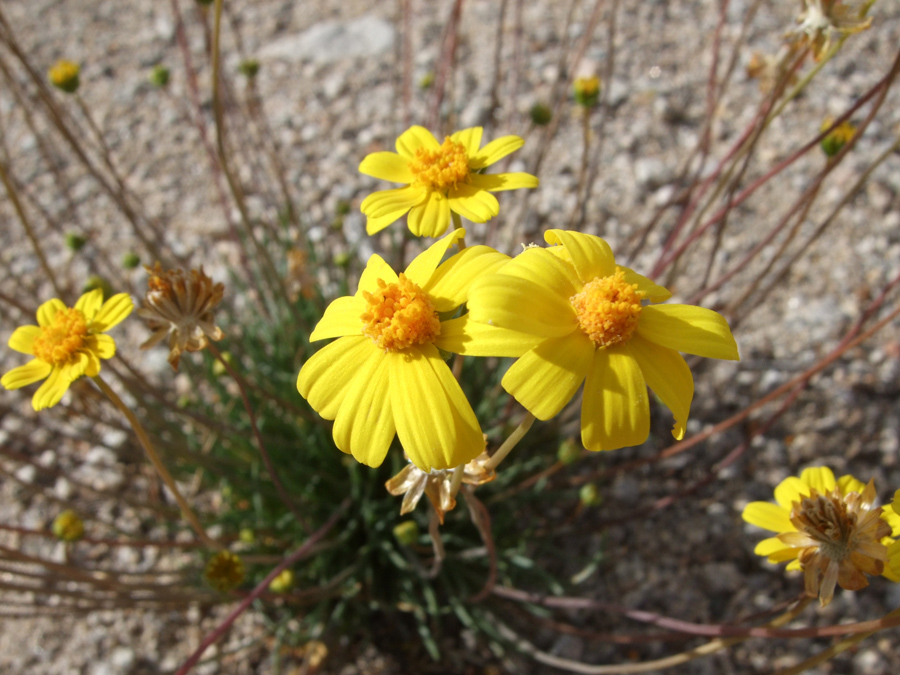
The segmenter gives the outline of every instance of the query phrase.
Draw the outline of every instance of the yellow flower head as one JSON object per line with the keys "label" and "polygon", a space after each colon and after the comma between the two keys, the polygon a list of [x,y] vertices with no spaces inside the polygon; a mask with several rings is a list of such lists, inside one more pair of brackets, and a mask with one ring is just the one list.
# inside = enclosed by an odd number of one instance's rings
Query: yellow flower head
{"label": "yellow flower head", "polygon": [[67,60],[59,60],[48,70],[48,77],[51,83],[59,89],[67,93],[74,93],[78,88],[80,84],[80,68],[78,64]]}
{"label": "yellow flower head", "polygon": [[367,217],[367,233],[373,235],[408,213],[408,227],[415,236],[437,237],[444,234],[450,225],[451,211],[476,223],[484,222],[499,213],[499,204],[491,192],[523,188],[535,188],[539,182],[536,177],[525,173],[481,174],[481,170],[520,148],[524,142],[522,138],[510,135],[499,138],[481,147],[482,127],[475,127],[456,132],[441,143],[425,128],[413,125],[396,140],[396,152],[378,152],[367,155],[359,166],[360,173],[384,180],[407,184],[406,187],[376,192],[368,196],[361,204],[361,210]]}
{"label": "yellow flower head", "polygon": [[865,575],[883,575],[893,581],[900,581],[900,575],[885,563],[889,560],[888,548],[895,544],[893,537],[900,537],[900,516],[873,505],[875,490],[872,480],[867,486],[849,474],[836,480],[829,467],[805,469],[799,477],[788,477],[777,486],[774,494],[777,504],[766,502],[752,502],[745,507],[742,517],[747,522],[778,534],[759,543],[754,551],[774,563],[790,561],[787,570],[804,570],[806,593],[812,597],[818,597],[823,606],[831,602],[836,584],[847,590],[859,590],[869,585]]}
{"label": "yellow flower head", "polygon": [[586,77],[577,77],[573,83],[573,90],[576,102],[580,105],[587,108],[592,107],[596,104],[599,98],[601,87],[600,79],[596,76],[588,76]]}
{"label": "yellow flower head", "polygon": [[221,550],[213,555],[207,562],[203,574],[204,579],[210,587],[221,592],[229,591],[241,585],[245,577],[245,570],[244,565],[240,557],[226,550]]}
{"label": "yellow flower head", "polygon": [[37,311],[38,326],[28,325],[17,328],[9,339],[9,347],[19,352],[35,356],[33,360],[6,373],[0,381],[6,389],[16,389],[46,378],[33,397],[32,404],[36,411],[56,405],[74,381],[83,375],[96,376],[100,370],[100,359],[110,359],[115,353],[115,341],[110,337],[103,334],[127,317],[133,309],[132,299],[125,293],[118,294],[103,303],[103,290],[96,289],[81,296],[73,308],[68,308],[61,300],[53,299],[42,304]]}
{"label": "yellow flower head", "polygon": [[[856,127],[849,120],[845,120],[824,137],[821,142],[821,147],[826,156],[833,157],[838,154],[843,147],[853,138],[856,132]],[[826,118],[821,126],[821,131],[827,130],[834,124],[834,120],[830,117]]]}
{"label": "yellow flower head", "polygon": [[797,17],[798,26],[788,33],[788,38],[795,43],[810,49],[816,61],[820,61],[829,51],[834,39],[868,29],[871,24],[872,19],[865,16],[869,3],[863,2],[842,2],[842,0],[803,0],[803,10]]}
{"label": "yellow flower head", "polygon": [[170,353],[168,360],[176,371],[183,351],[194,352],[204,349],[210,340],[217,341],[224,337],[224,333],[215,324],[214,309],[222,300],[224,293],[224,284],[214,282],[204,273],[203,269],[186,272],[180,269],[163,270],[158,261],[154,267],[145,267],[149,274],[148,291],[137,315],[146,320],[153,333],[149,339],[141,345],[141,349],[147,349],[157,344],[167,336]]}
{"label": "yellow flower head", "polygon": [[286,593],[294,587],[295,581],[294,573],[289,569],[285,569],[270,582],[269,586],[269,590],[275,593]]}
{"label": "yellow flower head", "polygon": [[314,354],[303,366],[296,381],[299,392],[322,417],[335,420],[333,435],[337,447],[368,466],[380,466],[396,433],[411,462],[424,471],[452,468],[478,457],[485,445],[475,414],[440,352],[459,352],[462,319],[444,319],[466,301],[470,284],[482,275],[492,272],[509,258],[485,246],[468,247],[438,265],[447,250],[465,234],[460,228],[431,246],[412,261],[399,276],[376,254],[370,258],[355,295],[339,298],[330,304],[310,339],[340,338]]}
{"label": "yellow flower head", "polygon": [[679,351],[714,358],[738,360],[737,346],[724,318],[712,310],[685,305],[650,305],[672,296],[666,289],[631,270],[617,266],[608,244],[598,237],[571,231],[549,230],[545,236],[550,248],[529,247],[497,272],[476,282],[470,291],[468,320],[461,354],[520,357],[503,377],[502,386],[538,419],[547,420],[559,413],[584,383],[581,423],[582,443],[590,450],[610,450],[643,443],[649,435],[648,385],[675,415],[674,438],[683,439],[693,393],[692,375]]}

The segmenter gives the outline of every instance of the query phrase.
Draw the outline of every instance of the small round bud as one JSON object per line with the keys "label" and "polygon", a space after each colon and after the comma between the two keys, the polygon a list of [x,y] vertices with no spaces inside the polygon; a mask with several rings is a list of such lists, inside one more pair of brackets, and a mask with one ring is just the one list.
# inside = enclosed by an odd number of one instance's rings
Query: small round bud
{"label": "small round bud", "polygon": [[156,87],[162,88],[168,85],[170,78],[170,69],[162,65],[156,65],[151,71],[149,78],[151,84]]}
{"label": "small round bud", "polygon": [[73,542],[82,538],[84,534],[84,523],[77,513],[73,510],[65,510],[54,519],[52,526],[52,530],[55,536],[62,541],[67,542]]}
{"label": "small round bud", "polygon": [[345,252],[341,252],[334,255],[334,264],[342,268],[346,268],[349,264],[351,259],[349,254]]}
{"label": "small round bud", "polygon": [[62,91],[68,93],[74,93],[79,88],[80,82],[80,66],[76,63],[66,60],[59,60],[48,70],[48,78],[53,85]]}
{"label": "small round bud", "polygon": [[105,300],[113,295],[113,290],[111,283],[103,277],[99,275],[91,275],[82,288],[82,293],[87,293],[98,288],[103,290],[103,298]]}
{"label": "small round bud", "polygon": [[592,483],[589,483],[582,486],[579,492],[579,497],[581,504],[585,507],[590,507],[599,505],[602,501],[599,491],[596,485]]}
{"label": "small round bud", "polygon": [[532,123],[537,126],[547,126],[552,120],[553,114],[551,108],[545,104],[541,103],[536,103],[531,108],[529,112]]}
{"label": "small round bud", "polygon": [[580,77],[576,78],[573,84],[573,89],[576,103],[586,108],[590,108],[597,104],[600,95],[601,85],[599,78],[595,76],[589,77]]}
{"label": "small round bud", "polygon": [[419,529],[417,523],[412,520],[407,520],[400,523],[393,528],[393,532],[394,536],[399,543],[404,546],[410,546],[416,543],[419,537]]}
{"label": "small round bud", "polygon": [[558,446],[557,460],[566,465],[572,464],[580,458],[581,454],[580,446],[576,443],[574,439],[566,439]]}
{"label": "small round bud", "polygon": [[136,252],[130,251],[123,256],[122,263],[123,268],[129,270],[137,268],[140,264],[140,258]]}
{"label": "small round bud", "polygon": [[260,62],[255,59],[246,59],[239,64],[238,69],[241,74],[247,78],[252,80],[256,77],[260,69]]}
{"label": "small round bud", "polygon": [[285,569],[269,583],[269,590],[275,593],[284,593],[290,590],[294,586],[295,580],[293,572],[289,569]]}
{"label": "small round bud", "polygon": [[217,591],[224,592],[232,590],[242,584],[246,575],[243,563],[238,556],[228,551],[222,550],[213,555],[206,564],[203,575],[204,579],[209,586]]}
{"label": "small round bud", "polygon": [[[830,158],[838,154],[841,150],[853,137],[856,131],[856,127],[851,124],[849,120],[845,120],[824,137],[821,142],[821,147],[826,156]],[[820,131],[824,131],[833,125],[834,121],[832,118],[826,118],[821,127]]]}
{"label": "small round bud", "polygon": [[239,532],[239,539],[242,543],[249,544],[253,544],[256,539],[254,531],[250,528],[242,528]]}
{"label": "small round bud", "polygon": [[420,78],[418,85],[420,89],[426,90],[430,88],[433,84],[435,79],[435,74],[432,72],[428,72]]}
{"label": "small round bud", "polygon": [[71,232],[65,235],[65,244],[71,251],[76,252],[80,251],[86,243],[86,238],[77,233]]}
{"label": "small round bud", "polygon": [[349,201],[345,199],[340,199],[336,204],[335,209],[335,213],[339,216],[343,216],[349,214],[351,210],[351,205]]}

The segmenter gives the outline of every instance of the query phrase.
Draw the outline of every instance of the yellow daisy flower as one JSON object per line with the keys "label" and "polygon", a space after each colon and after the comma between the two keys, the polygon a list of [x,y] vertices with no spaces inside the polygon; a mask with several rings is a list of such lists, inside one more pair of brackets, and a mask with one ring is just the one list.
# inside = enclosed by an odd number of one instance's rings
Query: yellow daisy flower
{"label": "yellow daisy flower", "polygon": [[110,337],[103,334],[126,318],[133,309],[133,302],[126,293],[116,294],[104,303],[102,289],[96,289],[81,296],[73,308],[68,308],[60,299],[52,299],[41,305],[37,312],[38,326],[28,325],[17,328],[9,339],[9,347],[19,352],[35,356],[33,360],[6,373],[0,381],[6,389],[17,389],[46,378],[33,397],[32,404],[36,411],[56,405],[68,389],[71,383],[83,375],[96,376],[100,370],[100,359],[110,359],[115,353],[115,341]]}
{"label": "yellow daisy flower", "polygon": [[462,238],[465,231],[459,228],[416,257],[399,277],[378,254],[370,258],[355,295],[339,298],[331,303],[310,337],[312,341],[335,337],[340,338],[314,354],[303,366],[296,381],[299,392],[323,418],[335,420],[333,435],[337,447],[368,466],[380,466],[396,433],[410,461],[424,471],[452,468],[476,458],[484,448],[484,437],[471,407],[439,350],[453,351],[445,339],[445,329],[451,337],[459,320],[442,320],[466,301],[470,283],[500,266],[509,258],[485,246],[468,247],[438,265],[450,246]]}
{"label": "yellow daisy flower", "polygon": [[370,195],[361,203],[361,210],[367,217],[367,234],[375,234],[408,213],[408,227],[415,236],[439,237],[449,228],[452,211],[475,223],[485,222],[499,213],[499,204],[491,192],[539,186],[538,178],[526,173],[481,174],[481,170],[520,148],[525,143],[522,138],[512,135],[501,137],[481,147],[482,127],[461,130],[446,138],[441,145],[428,129],[414,125],[396,140],[396,152],[378,152],[367,155],[359,166],[360,173],[380,179],[408,185],[402,188],[380,191]]}
{"label": "yellow daisy flower", "polygon": [[709,309],[684,305],[648,305],[672,296],[666,289],[631,270],[617,266],[609,245],[598,237],[571,231],[551,230],[544,234],[550,248],[529,247],[497,272],[472,285],[468,304],[469,312],[458,349],[463,354],[520,357],[503,377],[502,386],[538,419],[547,420],[559,413],[585,382],[581,415],[582,443],[590,450],[611,450],[644,442],[649,434],[648,385],[675,415],[674,438],[683,439],[693,393],[693,377],[680,352],[714,358],[738,360],[737,346],[724,318]]}
{"label": "yellow daisy flower", "polygon": [[859,590],[869,585],[865,575],[882,575],[893,581],[900,581],[900,570],[892,570],[889,564],[889,548],[896,550],[894,537],[900,537],[900,515],[873,505],[876,495],[873,481],[866,485],[849,474],[836,480],[829,467],[805,469],[799,477],[789,477],[776,486],[774,494],[777,504],[766,502],[752,502],[745,507],[742,516],[746,522],[779,534],[761,541],[754,551],[774,563],[790,561],[787,570],[804,570],[806,591],[809,596],[818,597],[823,606],[831,602],[836,584],[847,590]]}

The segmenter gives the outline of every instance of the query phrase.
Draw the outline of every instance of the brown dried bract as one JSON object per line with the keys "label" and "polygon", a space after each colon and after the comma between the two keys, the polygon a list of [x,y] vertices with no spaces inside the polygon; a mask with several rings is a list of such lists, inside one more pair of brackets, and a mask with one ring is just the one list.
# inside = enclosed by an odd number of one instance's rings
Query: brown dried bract
{"label": "brown dried bract", "polygon": [[168,335],[169,362],[176,371],[183,351],[193,352],[201,350],[208,345],[209,340],[218,341],[224,337],[222,330],[216,326],[213,311],[223,298],[225,286],[221,283],[215,283],[201,269],[188,272],[179,269],[163,270],[159,262],[153,268],[145,266],[149,274],[148,291],[137,314],[146,320],[153,333],[148,340],[141,345],[141,349],[147,349],[159,343]]}

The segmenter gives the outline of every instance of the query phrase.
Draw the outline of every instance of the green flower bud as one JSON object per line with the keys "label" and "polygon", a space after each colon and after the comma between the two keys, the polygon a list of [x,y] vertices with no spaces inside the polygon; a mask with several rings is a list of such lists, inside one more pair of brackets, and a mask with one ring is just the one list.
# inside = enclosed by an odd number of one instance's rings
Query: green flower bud
{"label": "green flower bud", "polygon": [[412,520],[407,520],[400,523],[393,528],[393,532],[394,536],[399,543],[404,546],[410,546],[416,543],[419,537],[419,529],[417,523]]}
{"label": "green flower bud", "polygon": [[[856,127],[849,122],[849,120],[845,120],[824,137],[821,142],[821,147],[826,156],[830,158],[838,154],[845,145],[852,139],[856,132]],[[832,118],[826,118],[821,127],[820,132],[830,128],[834,122]]]}
{"label": "green flower bud", "polygon": [[[212,368],[212,372],[217,378],[223,375],[228,371],[220,360],[216,359],[213,363]],[[234,359],[230,352],[224,351],[222,355],[223,360],[230,365],[233,365]]]}
{"label": "green flower bud", "polygon": [[424,90],[429,89],[433,85],[435,78],[435,74],[432,72],[428,72],[420,79],[418,84],[419,88]]}
{"label": "green flower bud", "polygon": [[269,590],[275,593],[284,593],[290,590],[294,586],[295,580],[293,572],[289,569],[285,569],[269,583]]}
{"label": "green flower bud", "polygon": [[341,252],[334,255],[334,264],[342,268],[346,268],[350,262],[350,255],[345,252]]}
{"label": "green flower bud", "polygon": [[565,465],[570,465],[579,459],[581,455],[581,449],[579,444],[573,439],[566,439],[558,446],[557,459]]}
{"label": "green flower bud", "polygon": [[579,497],[581,504],[585,507],[590,507],[599,505],[602,501],[599,491],[595,484],[589,483],[582,486],[579,492]]}
{"label": "green flower bud", "polygon": [[149,78],[150,83],[154,86],[161,88],[166,87],[169,82],[170,76],[170,70],[166,67],[162,65],[156,65],[151,71]]}
{"label": "green flower bud", "polygon": [[601,89],[601,84],[598,77],[593,76],[591,77],[579,77],[574,80],[573,87],[576,103],[586,108],[593,107],[598,102]]}
{"label": "green flower bud", "polygon": [[246,59],[239,64],[238,69],[240,73],[249,79],[252,79],[256,77],[260,69],[260,64],[258,60],[254,59]]}
{"label": "green flower bud", "polygon": [[100,275],[91,275],[82,288],[82,293],[86,293],[99,288],[103,290],[103,297],[104,301],[113,295],[113,288],[109,281]]}
{"label": "green flower bud", "polygon": [[123,268],[130,270],[137,268],[140,264],[140,257],[134,251],[130,251],[123,256],[122,263]]}
{"label": "green flower bud", "polygon": [[71,232],[65,235],[65,244],[71,251],[76,252],[80,251],[86,243],[86,238],[77,233]]}
{"label": "green flower bud", "polygon": [[547,126],[552,120],[553,113],[550,107],[542,103],[535,103],[530,110],[530,117],[533,124],[537,126]]}
{"label": "green flower bud", "polygon": [[84,523],[77,513],[73,510],[65,510],[54,519],[52,526],[52,530],[55,536],[62,541],[67,542],[73,542],[82,538],[84,534]]}
{"label": "green flower bud", "polygon": [[256,539],[254,531],[250,528],[242,528],[239,532],[239,539],[242,543],[249,544],[253,544]]}

